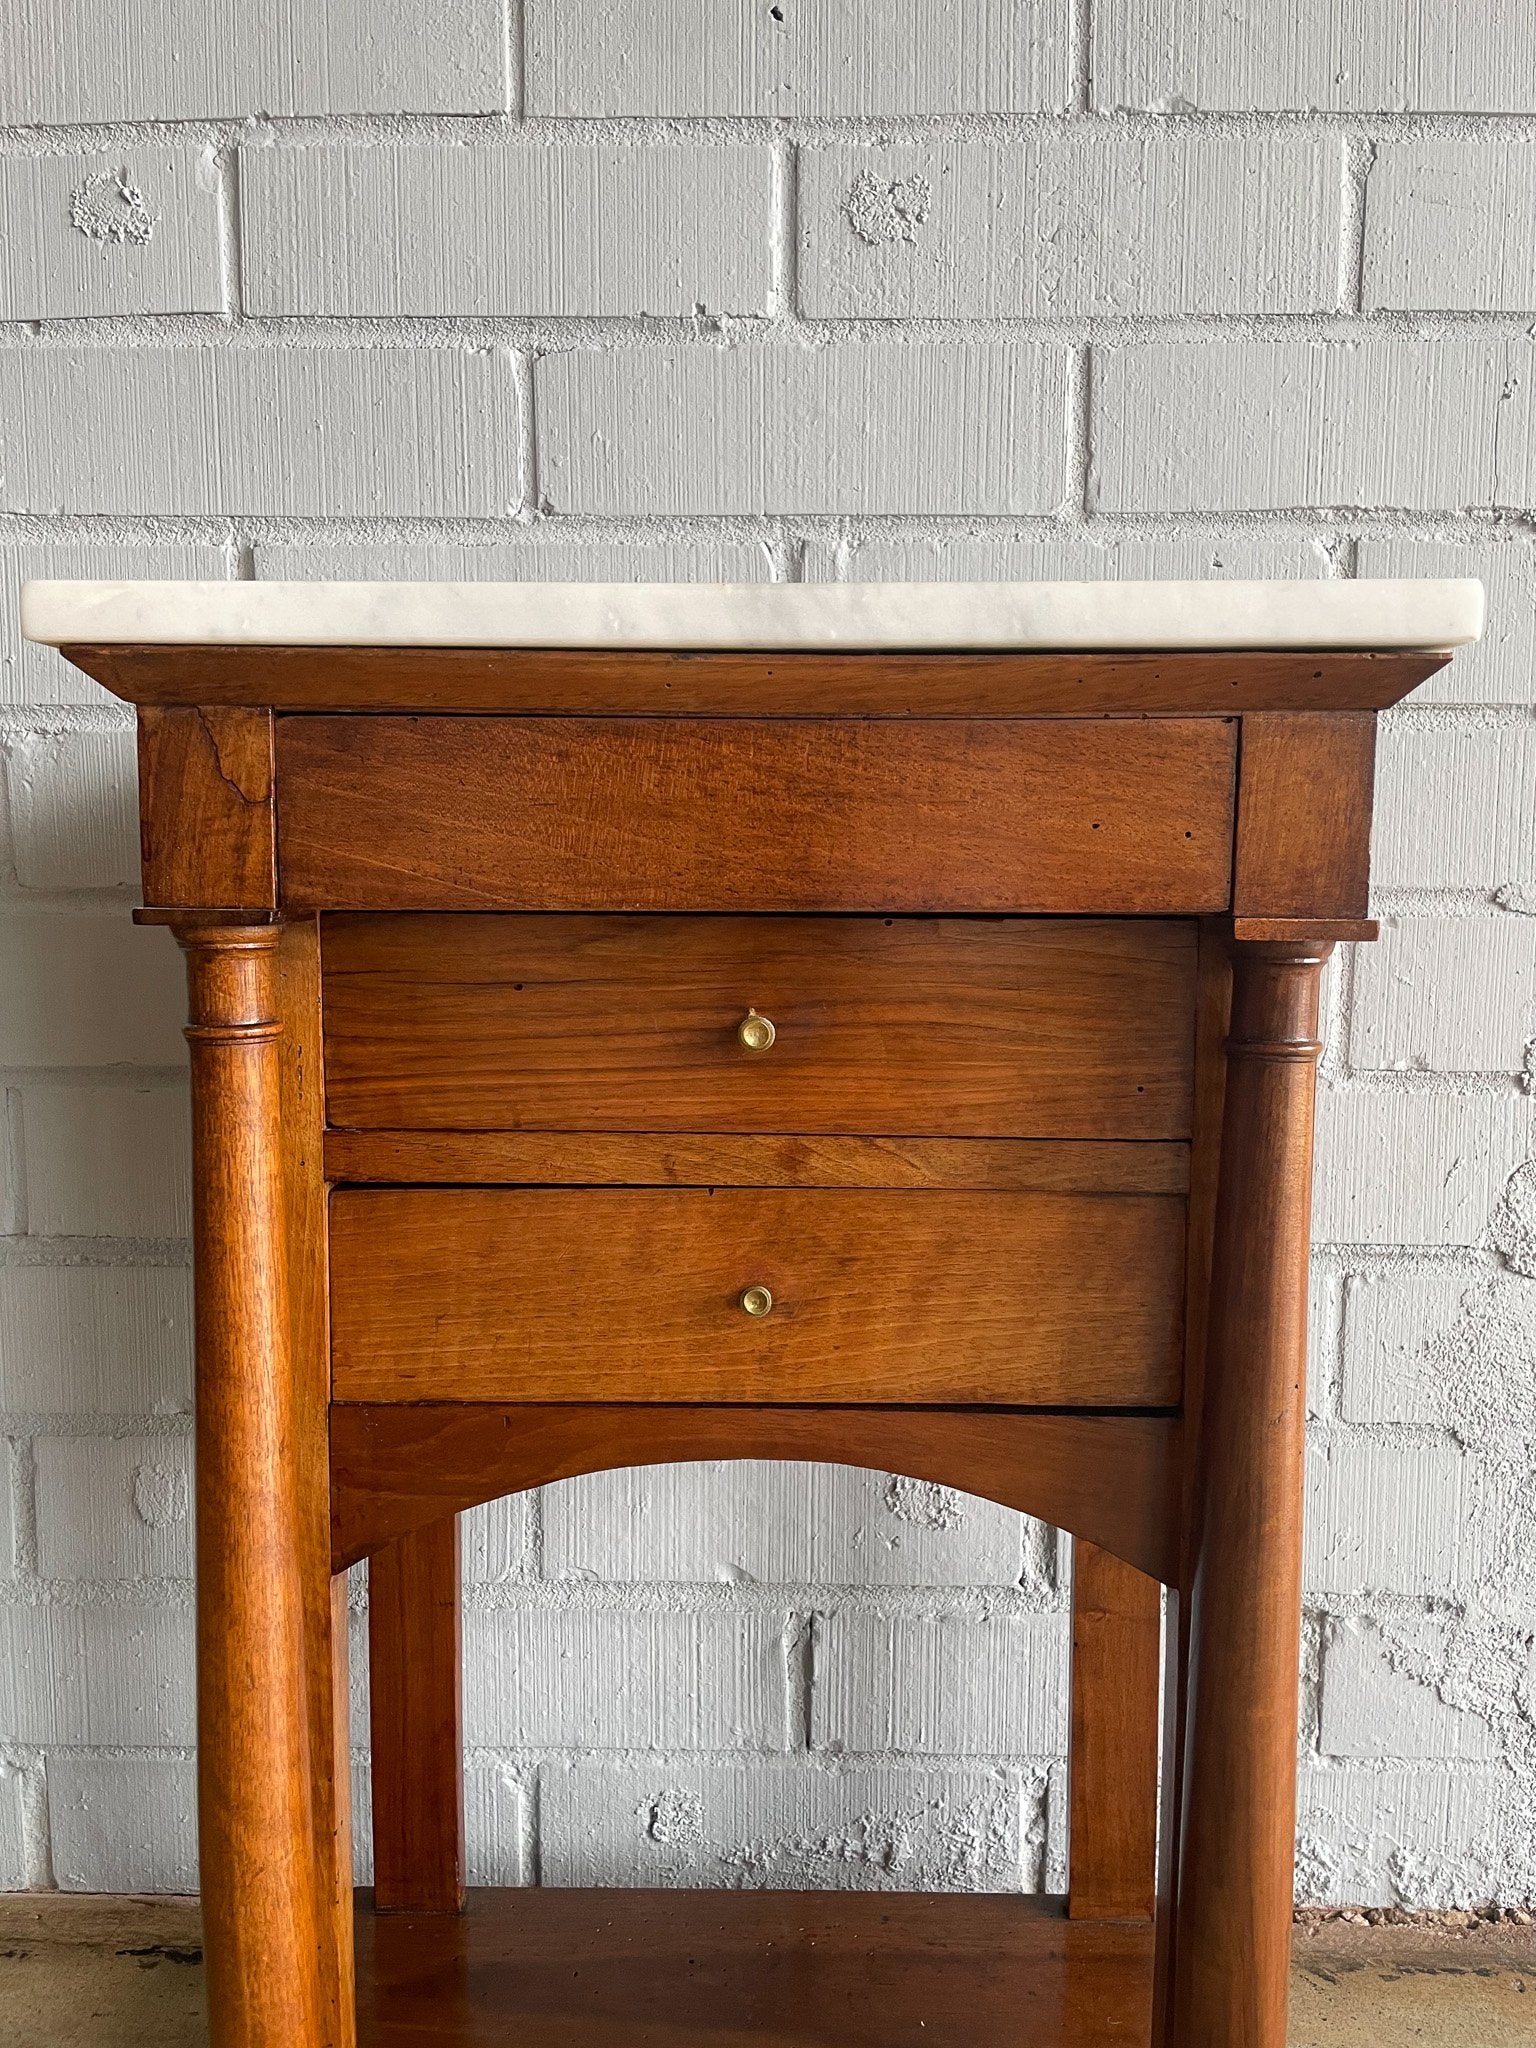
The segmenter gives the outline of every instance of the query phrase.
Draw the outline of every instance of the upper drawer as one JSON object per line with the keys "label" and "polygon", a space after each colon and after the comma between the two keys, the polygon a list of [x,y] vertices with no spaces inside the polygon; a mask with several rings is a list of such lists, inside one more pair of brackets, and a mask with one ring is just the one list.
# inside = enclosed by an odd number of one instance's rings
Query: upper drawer
{"label": "upper drawer", "polygon": [[661,719],[287,716],[276,724],[279,891],[288,908],[426,909],[1082,912],[1198,914],[1226,909],[1230,900],[1236,724],[1232,719]]}
{"label": "upper drawer", "polygon": [[[360,1128],[775,1132],[1066,1138],[1182,1138],[1190,1134],[1196,942],[1192,923],[1101,920],[516,916],[504,915],[335,915],[324,920],[322,944],[328,1120]],[[773,1024],[772,1044],[754,1050],[738,1033],[750,1010]]]}

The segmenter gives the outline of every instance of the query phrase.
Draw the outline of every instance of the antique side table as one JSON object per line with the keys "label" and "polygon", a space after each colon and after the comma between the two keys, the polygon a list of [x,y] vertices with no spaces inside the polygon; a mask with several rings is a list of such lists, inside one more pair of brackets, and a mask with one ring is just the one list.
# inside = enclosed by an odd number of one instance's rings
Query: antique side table
{"label": "antique side table", "polygon": [[[139,710],[144,921],[170,924],[187,953],[194,1113],[200,1843],[214,2048],[769,2041],[971,2048],[1151,2041],[1183,2048],[1282,2048],[1292,1883],[1309,1179],[1321,964],[1335,940],[1364,938],[1375,717],[1480,630],[1477,584],[698,587],[32,584],[24,624]],[[896,1470],[990,1496],[1074,1533],[1069,1894],[1064,1898],[463,1891],[457,1512],[504,1492],[607,1466],[716,1457],[820,1458]],[[354,1919],[348,1822],[344,1569],[369,1559],[376,1887]]]}

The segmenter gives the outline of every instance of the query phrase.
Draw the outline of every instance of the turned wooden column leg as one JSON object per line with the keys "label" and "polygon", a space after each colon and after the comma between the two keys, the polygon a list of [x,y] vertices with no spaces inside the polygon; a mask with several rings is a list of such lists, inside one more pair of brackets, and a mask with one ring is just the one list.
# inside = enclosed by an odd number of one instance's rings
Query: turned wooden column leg
{"label": "turned wooden column leg", "polygon": [[190,921],[177,930],[189,964],[196,1273],[196,1392],[199,1831],[210,2031],[212,2048],[313,2048],[328,2026],[311,1817],[310,1708],[294,1423],[281,1122],[275,927],[215,927]]}
{"label": "turned wooden column leg", "polygon": [[1292,1907],[1310,1191],[1320,974],[1327,946],[1252,944],[1236,947],[1214,1260],[1197,1470],[1188,1543],[1189,1634],[1181,1841],[1173,1988],[1176,2048],[1285,2048]]}

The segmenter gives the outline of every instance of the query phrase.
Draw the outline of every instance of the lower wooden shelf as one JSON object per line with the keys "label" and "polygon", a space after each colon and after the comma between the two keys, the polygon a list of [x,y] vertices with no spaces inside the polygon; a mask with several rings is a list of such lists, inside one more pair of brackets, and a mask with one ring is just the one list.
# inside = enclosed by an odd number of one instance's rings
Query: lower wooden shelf
{"label": "lower wooden shelf", "polygon": [[1061,1899],[1006,1896],[529,1889],[473,1892],[463,1915],[373,1914],[371,1894],[360,1894],[357,1927],[359,2048],[708,2048],[1024,2048],[1089,2048],[1149,2040],[1153,1935],[1149,1923],[1067,1921]]}

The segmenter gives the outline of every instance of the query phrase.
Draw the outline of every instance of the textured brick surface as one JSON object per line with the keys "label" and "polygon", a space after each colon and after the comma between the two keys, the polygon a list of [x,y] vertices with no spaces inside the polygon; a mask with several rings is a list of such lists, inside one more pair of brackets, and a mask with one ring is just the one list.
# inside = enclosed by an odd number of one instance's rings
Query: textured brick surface
{"label": "textured brick surface", "polygon": [[649,1467],[593,1476],[544,1489],[542,1510],[544,1567],[548,1572],[623,1581],[759,1581],[775,1584],[1017,1585],[1021,1573],[1023,1518],[1006,1509],[935,1486],[853,1468],[736,1461],[698,1466]]}
{"label": "textured brick surface", "polygon": [[739,1889],[1018,1891],[1031,1888],[1024,1866],[1032,1837],[1044,1831],[1039,1787],[998,1771],[948,1772],[901,1766],[806,1771],[777,1765],[657,1765],[615,1771],[592,1765],[545,1766],[540,1777],[541,1878],[544,1884],[653,1887],[712,1883]]}
{"label": "textured brick surface", "polygon": [[1518,1074],[1525,1070],[1536,1031],[1536,916],[1497,913],[1460,919],[1403,919],[1386,923],[1378,943],[1358,950],[1348,1048],[1351,1065],[1360,1068],[1454,1073],[1483,1071]]}
{"label": "textured brick surface", "polygon": [[1433,1910],[1487,1897],[1494,1871],[1493,1851],[1499,1832],[1500,1804],[1498,1782],[1489,1772],[1453,1771],[1434,1765],[1417,1768],[1316,1764],[1303,1767],[1298,1795],[1298,1891],[1318,1904],[1359,1904]]}
{"label": "textured brick surface", "polygon": [[[62,735],[31,733],[5,748],[4,768],[16,878],[23,889],[91,890],[138,882],[139,846],[135,745],[131,730]],[[148,973],[164,966],[161,948],[143,948]]]}
{"label": "textured brick surface", "polygon": [[1343,506],[1428,508],[1525,504],[1531,497],[1530,352],[1526,343],[1457,338],[1437,341],[1224,341],[1195,348],[1181,341],[1094,350],[1096,500],[1104,511],[1162,512]]}
{"label": "textured brick surface", "polygon": [[18,0],[11,14],[11,51],[0,78],[0,122],[53,124],[129,119],[184,119],[223,115],[497,111],[507,103],[499,0],[442,0],[426,11],[406,0],[380,0],[361,21],[353,0],[305,0],[303,5],[248,7],[235,0],[159,0],[151,21],[104,0]]}
{"label": "textured brick surface", "polygon": [[190,1894],[197,1888],[196,1773],[192,1760],[174,1757],[94,1757],[62,1751],[49,1754],[47,1766],[47,1794],[56,1883],[64,1890]]}
{"label": "textured brick surface", "polygon": [[801,309],[814,317],[992,317],[1317,311],[1333,305],[1337,294],[1340,154],[1332,139],[1312,135],[1239,138],[1182,133],[1139,137],[1069,130],[1061,135],[1004,144],[972,142],[806,149],[799,160],[799,285]]}
{"label": "textured brick surface", "polygon": [[1061,1752],[1065,1731],[1067,1647],[1066,1617],[1047,1613],[977,1622],[957,1615],[891,1619],[849,1608],[821,1619],[815,1635],[812,1737],[815,1747],[857,1753],[1048,1756]]}
{"label": "textured brick surface", "polygon": [[[1389,1633],[1366,1621],[1353,1619],[1337,1623],[1329,1632],[1324,1647],[1319,1741],[1325,1755],[1343,1758],[1493,1761],[1499,1749],[1489,1721],[1450,1702],[1414,1668],[1417,1663],[1445,1665],[1444,1641],[1396,1644]],[[1444,1638],[1444,1624],[1434,1624],[1434,1633]]]}
{"label": "textured brick surface", "polygon": [[550,1607],[489,1613],[472,1609],[466,1616],[465,1733],[471,1743],[610,1749],[645,1747],[721,1749],[780,1749],[786,1742],[783,1619],[756,1615],[656,1611],[643,1613]]}
{"label": "textured brick surface", "polygon": [[1348,1421],[1372,1424],[1433,1424],[1445,1418],[1433,1351],[1454,1325],[1478,1269],[1469,1262],[1436,1263],[1350,1276],[1344,1291],[1343,1357],[1341,1412]]}
{"label": "textured brick surface", "polygon": [[1376,888],[1479,889],[1491,891],[1503,885],[1536,882],[1536,838],[1529,826],[1536,809],[1536,723],[1419,729],[1400,717],[1382,720],[1377,754],[1377,805],[1373,844],[1373,878]]}
{"label": "textured brick surface", "polygon": [[1458,651],[1452,663],[1413,692],[1411,704],[1528,705],[1536,701],[1536,550],[1527,545],[1478,542],[1445,543],[1393,535],[1361,540],[1357,553],[1357,573],[1363,577],[1475,577],[1484,583],[1487,607],[1484,636],[1478,644]]}
{"label": "textured brick surface", "polygon": [[1499,1490],[1478,1461],[1449,1441],[1386,1443],[1352,1435],[1313,1447],[1308,1453],[1306,1585],[1316,1593],[1386,1592],[1443,1597],[1471,1588],[1486,1565],[1497,1528]]}
{"label": "textured brick surface", "polygon": [[1478,0],[1475,33],[1465,33],[1468,18],[1412,0],[1295,0],[1278,10],[1267,0],[1125,0],[1095,9],[1094,104],[1173,112],[1196,109],[1415,110],[1518,112],[1536,109],[1536,26],[1522,0]]}
{"label": "textured brick surface", "polygon": [[190,1435],[131,1438],[41,1437],[34,1443],[38,1563],[42,1576],[49,1579],[126,1580],[192,1576],[192,1475]]}
{"label": "textured brick surface", "polygon": [[129,1415],[191,1410],[192,1293],[190,1271],[174,1267],[54,1265],[0,1267],[0,1409],[27,1413]]}
{"label": "textured brick surface", "polygon": [[[515,509],[518,495],[517,407],[509,360],[500,353],[462,349],[255,348],[191,346],[117,353],[94,349],[12,349],[0,356],[0,414],[11,422],[2,498],[5,509],[46,512],[370,514],[383,513],[489,514]],[[79,422],[86,431],[61,434],[63,419]]]}
{"label": "textured brick surface", "polygon": [[1203,537],[1041,540],[1036,538],[962,533],[910,540],[865,539],[855,546],[823,547],[807,562],[807,578],[850,581],[1141,580],[1164,578],[1205,580],[1316,577],[1328,573],[1328,562],[1319,544],[1303,538],[1281,537],[1214,539]]}
{"label": "textured brick surface", "polygon": [[21,1092],[22,1139],[27,1165],[28,1214],[31,1231],[38,1236],[71,1236],[184,1238],[190,1233],[190,1144],[187,1099],[183,1089],[129,1085],[28,1085]]}
{"label": "textured brick surface", "polygon": [[1435,139],[1382,143],[1376,150],[1367,188],[1362,293],[1366,307],[1484,310],[1527,308],[1536,303],[1536,145],[1499,139],[1449,142]]}
{"label": "textured brick surface", "polygon": [[241,153],[241,202],[246,306],[257,314],[550,313],[568,315],[766,311],[770,287],[772,155],[764,145],[487,147],[405,144],[350,148],[252,149]]}
{"label": "textured brick surface", "polygon": [[536,383],[540,486],[558,510],[579,513],[665,512],[1048,511],[1067,489],[1067,355],[1060,346],[964,341],[953,345],[689,348],[621,356],[580,350],[541,359]]}
{"label": "textured brick surface", "polygon": [[120,909],[72,915],[13,909],[0,913],[0,1064],[29,1067],[117,1065],[170,1066],[180,1064],[184,1053],[185,982],[175,949],[147,940]]}
{"label": "textured brick surface", "polygon": [[23,1802],[23,1783],[21,1772],[14,1766],[0,1763],[0,1890],[24,1889],[28,1882],[27,1842]]}
{"label": "textured brick surface", "polygon": [[588,541],[543,538],[478,547],[450,542],[347,544],[263,542],[253,552],[257,580],[365,580],[701,582],[754,582],[770,580],[770,557],[762,544],[709,539],[698,541]]}
{"label": "textured brick surface", "polygon": [[808,0],[783,0],[768,9],[751,0],[662,0],[643,23],[606,0],[528,0],[527,111],[557,114],[933,114],[1022,110],[1062,106],[1068,95],[1069,28],[1063,11],[1040,0],[842,0],[833,8]]}
{"label": "textured brick surface", "polygon": [[12,1739],[27,1744],[158,1746],[187,1744],[193,1737],[192,1611],[190,1605],[164,1606],[126,1598],[106,1605],[0,1606],[0,1721]]}
{"label": "textured brick surface", "polygon": [[1509,1176],[1536,1147],[1536,1100],[1511,1086],[1508,1093],[1460,1095],[1326,1088],[1320,1093],[1313,1225],[1315,1240],[1324,1243],[1394,1245],[1474,1245],[1479,1241]]}
{"label": "textured brick surface", "polygon": [[225,305],[219,242],[219,173],[211,152],[188,146],[171,150],[134,149],[114,154],[0,158],[0,319],[31,320],[110,314],[220,312]]}

